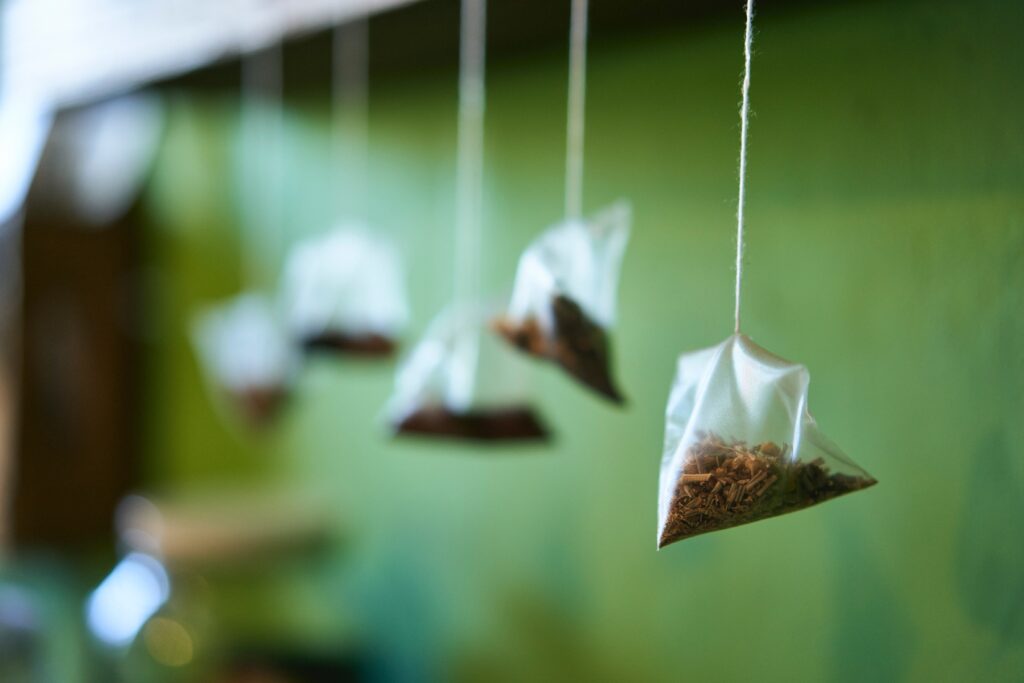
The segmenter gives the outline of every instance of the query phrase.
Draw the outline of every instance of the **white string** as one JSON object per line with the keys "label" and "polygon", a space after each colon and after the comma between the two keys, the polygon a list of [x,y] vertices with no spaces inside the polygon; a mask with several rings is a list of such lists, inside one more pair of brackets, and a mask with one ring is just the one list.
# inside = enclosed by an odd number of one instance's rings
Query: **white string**
{"label": "white string", "polygon": [[283,126],[283,57],[281,44],[277,43],[258,52],[244,56],[242,60],[242,113],[243,175],[244,183],[242,215],[244,276],[247,286],[268,285],[272,277],[268,254],[279,253],[281,245],[275,243],[283,231],[284,207],[282,186],[284,141]]}
{"label": "white string", "polygon": [[337,187],[337,210],[340,215],[349,204],[360,218],[366,219],[368,183],[368,22],[365,17],[335,27],[332,38],[332,57],[333,141]]}
{"label": "white string", "polygon": [[480,294],[480,259],[482,218],[483,124],[485,101],[484,80],[485,58],[486,6],[485,0],[462,0],[456,183],[455,298],[460,305],[472,305]]}
{"label": "white string", "polygon": [[746,9],[746,23],[744,45],[744,76],[742,84],[741,125],[741,143],[739,165],[739,183],[737,217],[737,239],[735,301],[735,334],[740,332],[740,309],[744,238],[744,219],[749,113],[749,93],[751,77],[751,57],[753,37],[752,25],[754,0],[747,0]]}
{"label": "white string", "polygon": [[457,331],[454,341],[446,399],[448,406],[459,412],[469,410],[473,396],[479,351],[479,330],[476,323],[476,308],[481,291],[480,262],[481,257],[483,144],[484,133],[486,0],[462,0],[461,11],[458,126],[456,172],[455,261],[454,293]]}
{"label": "white string", "polygon": [[588,5],[588,0],[572,0],[571,8],[570,33],[569,82],[568,91],[565,196],[565,215],[567,219],[577,219],[582,216],[585,92],[586,70],[586,52]]}

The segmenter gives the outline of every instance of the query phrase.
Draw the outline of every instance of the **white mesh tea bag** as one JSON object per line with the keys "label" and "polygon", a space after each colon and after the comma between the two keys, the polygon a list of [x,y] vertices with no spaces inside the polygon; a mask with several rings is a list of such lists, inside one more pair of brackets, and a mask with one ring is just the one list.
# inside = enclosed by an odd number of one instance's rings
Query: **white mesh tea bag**
{"label": "white mesh tea bag", "polygon": [[614,403],[623,403],[624,399],[613,378],[609,330],[614,322],[619,271],[629,231],[630,211],[628,204],[620,202],[589,219],[583,217],[583,171],[588,0],[572,0],[570,17],[569,67],[566,148],[565,220],[544,233],[529,246],[520,259],[511,302],[506,316],[494,322],[495,330],[515,346],[534,356],[552,361],[581,383]]}
{"label": "white mesh tea bag", "polygon": [[799,510],[874,485],[877,481],[850,460],[820,432],[809,411],[807,397],[809,378],[807,369],[773,355],[740,333],[744,234],[744,214],[752,43],[753,0],[746,0],[745,69],[742,88],[734,334],[716,347],[681,355],[667,406],[665,440],[660,472],[658,503],[658,548],[689,537]]}
{"label": "white mesh tea bag", "polygon": [[483,441],[545,439],[548,434],[546,427],[526,402],[528,368],[525,362],[491,336],[480,333],[484,317],[479,307],[452,307],[445,310],[434,320],[421,340],[400,367],[396,377],[395,391],[388,409],[389,420],[398,434],[436,435]]}
{"label": "white mesh tea bag", "polygon": [[407,322],[408,314],[401,260],[397,250],[389,240],[375,236],[360,225],[349,225],[303,241],[293,247],[285,265],[281,291],[289,333],[307,350],[331,350],[362,355],[388,355],[394,350],[396,338]]}
{"label": "white mesh tea bag", "polygon": [[658,547],[693,536],[795,511],[876,484],[875,480],[843,454],[841,450],[820,432],[806,402],[810,375],[805,367],[776,357],[745,336],[737,333],[715,347],[681,355],[667,407],[665,442],[660,474],[658,505]]}
{"label": "white mesh tea bag", "polygon": [[461,6],[459,92],[454,245],[454,303],[436,318],[397,373],[395,392],[387,413],[396,433],[492,441],[545,439],[547,431],[534,412],[524,403],[526,363],[492,335],[482,334],[486,319],[483,314],[481,276],[484,136],[486,0],[464,0]]}
{"label": "white mesh tea bag", "polygon": [[232,407],[252,426],[262,426],[274,417],[285,401],[297,369],[297,359],[271,302],[262,295],[244,294],[199,314],[193,327],[193,341],[202,367],[217,396],[227,398]]}
{"label": "white mesh tea bag", "polygon": [[551,228],[531,243],[520,259],[511,300],[506,315],[493,323],[495,329],[513,345],[535,356],[550,359],[579,381],[613,402],[620,403],[624,400],[613,379],[609,330],[614,325],[619,272],[629,234],[631,213],[628,203],[619,202],[587,220],[567,220]]}

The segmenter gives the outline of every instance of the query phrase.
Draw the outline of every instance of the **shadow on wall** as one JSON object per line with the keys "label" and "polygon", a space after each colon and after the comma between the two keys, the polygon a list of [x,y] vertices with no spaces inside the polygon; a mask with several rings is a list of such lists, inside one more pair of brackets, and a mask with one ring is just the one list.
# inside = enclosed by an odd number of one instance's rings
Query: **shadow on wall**
{"label": "shadow on wall", "polygon": [[[564,680],[597,681],[612,680],[605,667],[606,659],[593,652],[582,633],[583,624],[575,614],[558,603],[557,597],[523,590],[509,590],[496,605],[495,609],[508,633],[515,634],[515,640],[504,644],[501,653],[483,650],[468,650],[458,653],[452,666],[452,680],[461,681],[495,680],[496,676],[508,680]],[[509,668],[503,671],[495,666],[495,662],[507,662]]]}
{"label": "shadow on wall", "polygon": [[1007,259],[995,280],[1004,292],[992,312],[997,329],[987,372],[981,375],[986,391],[1000,398],[994,429],[980,439],[973,454],[966,483],[966,495],[956,547],[956,567],[960,593],[969,617],[996,635],[1001,649],[993,655],[997,659],[1005,648],[1018,644],[1024,636],[1024,546],[1020,541],[1020,525],[1024,517],[1024,468],[1019,460],[1019,448],[1024,431],[1019,418],[1024,412],[1024,394],[1019,382],[1024,375],[1024,316],[1024,235],[1023,231],[1005,246]]}
{"label": "shadow on wall", "polygon": [[1018,537],[1004,533],[1007,524],[1024,519],[1024,479],[1011,460],[1012,447],[1006,434],[1001,431],[990,435],[978,445],[967,484],[968,490],[957,547],[957,567],[960,592],[969,616],[979,624],[994,631],[1003,646],[1019,641],[1024,634],[1024,547]]}
{"label": "shadow on wall", "polygon": [[830,672],[838,682],[859,683],[865,681],[892,681],[903,680],[909,668],[914,650],[913,626],[904,602],[882,574],[862,533],[854,526],[845,523],[838,527],[839,531],[831,536],[838,561],[835,574],[836,584],[833,593],[837,597],[835,607],[836,623],[833,644],[833,667]]}

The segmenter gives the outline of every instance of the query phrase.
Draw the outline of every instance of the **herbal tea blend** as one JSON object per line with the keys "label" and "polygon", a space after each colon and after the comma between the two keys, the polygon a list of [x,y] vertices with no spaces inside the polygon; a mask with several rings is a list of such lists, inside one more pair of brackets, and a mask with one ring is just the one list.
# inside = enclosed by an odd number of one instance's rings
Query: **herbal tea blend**
{"label": "herbal tea blend", "polygon": [[282,297],[290,333],[307,351],[326,350],[366,356],[390,355],[395,347],[395,339],[406,323],[408,314],[401,264],[397,251],[390,242],[374,235],[360,225],[349,225],[299,243],[292,249],[285,266],[282,285]]}
{"label": "herbal tea blend", "polygon": [[216,395],[227,399],[229,406],[251,426],[260,427],[270,422],[286,401],[297,367],[292,348],[278,320],[273,305],[259,294],[245,294],[200,314],[193,327],[193,340],[202,366]]}
{"label": "herbal tea blend", "polygon": [[620,202],[589,220],[568,220],[550,229],[531,244],[520,259],[512,297],[506,315],[493,322],[494,329],[510,343],[534,356],[550,359],[579,381],[615,403],[622,403],[624,399],[613,379],[611,346],[608,331],[614,322],[619,271],[629,232],[630,212],[628,204]]}
{"label": "herbal tea blend", "polygon": [[399,422],[396,428],[398,433],[405,434],[433,435],[480,441],[542,440],[547,438],[547,430],[532,410],[526,407],[512,408],[496,408],[488,410],[473,410],[458,412],[442,406],[424,407],[412,413]]}
{"label": "herbal tea blend", "polygon": [[875,480],[865,476],[830,472],[822,457],[806,463],[787,460],[789,446],[768,442],[750,446],[742,442],[727,443],[715,434],[705,436],[691,447],[671,500],[667,518],[659,546],[696,535],[798,510],[835,497],[873,485]]}
{"label": "herbal tea blend", "polygon": [[542,440],[548,437],[548,430],[535,412],[525,403],[526,390],[524,361],[488,336],[480,334],[482,315],[480,310],[453,307],[443,312],[432,324],[423,338],[398,370],[395,392],[388,410],[389,419],[396,434],[438,436],[481,441]]}
{"label": "herbal tea blend", "polygon": [[772,355],[743,335],[734,335],[718,346],[684,355],[679,359],[678,371],[667,408],[665,446],[660,475],[658,547],[662,547],[685,538],[795,511],[876,484],[875,480],[846,457],[839,448],[821,434],[807,407],[808,372],[805,368]]}

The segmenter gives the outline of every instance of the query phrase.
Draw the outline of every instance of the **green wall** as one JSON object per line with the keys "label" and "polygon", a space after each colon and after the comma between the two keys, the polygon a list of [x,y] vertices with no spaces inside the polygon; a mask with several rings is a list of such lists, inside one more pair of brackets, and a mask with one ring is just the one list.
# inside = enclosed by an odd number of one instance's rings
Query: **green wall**
{"label": "green wall", "polygon": [[[188,318],[199,306],[239,288],[238,205],[262,199],[241,189],[235,99],[169,93],[170,128],[150,194],[154,337],[148,400],[148,478],[155,489],[253,481],[298,486],[329,501],[346,541],[316,570],[225,592],[223,621],[250,639],[315,635],[319,643],[370,642],[390,657],[387,677],[470,680],[1019,680],[1024,668],[1024,141],[1020,123],[1024,5],[991,1],[840,3],[760,13],[754,65],[744,317],[746,332],[763,346],[810,367],[812,408],[824,431],[881,482],[875,489],[800,513],[694,539],[655,553],[655,505],[665,403],[677,353],[717,343],[731,331],[741,19],[593,42],[588,85],[586,205],[594,210],[623,195],[634,203],[635,221],[621,284],[618,368],[632,404],[620,412],[583,393],[552,369],[538,369],[536,400],[559,434],[553,448],[480,451],[439,443],[390,441],[380,413],[391,389],[393,367],[317,359],[304,368],[298,397],[279,426],[259,440],[237,433],[212,408],[186,338]],[[417,333],[450,296],[455,101],[454,72],[413,73],[372,87],[370,219],[404,245]],[[562,210],[565,67],[561,45],[549,53],[492,62],[488,73],[485,280],[496,294],[509,286],[520,249]],[[333,216],[326,101],[297,101],[289,108],[285,225],[247,240],[273,259],[291,239],[327,228]]]}

